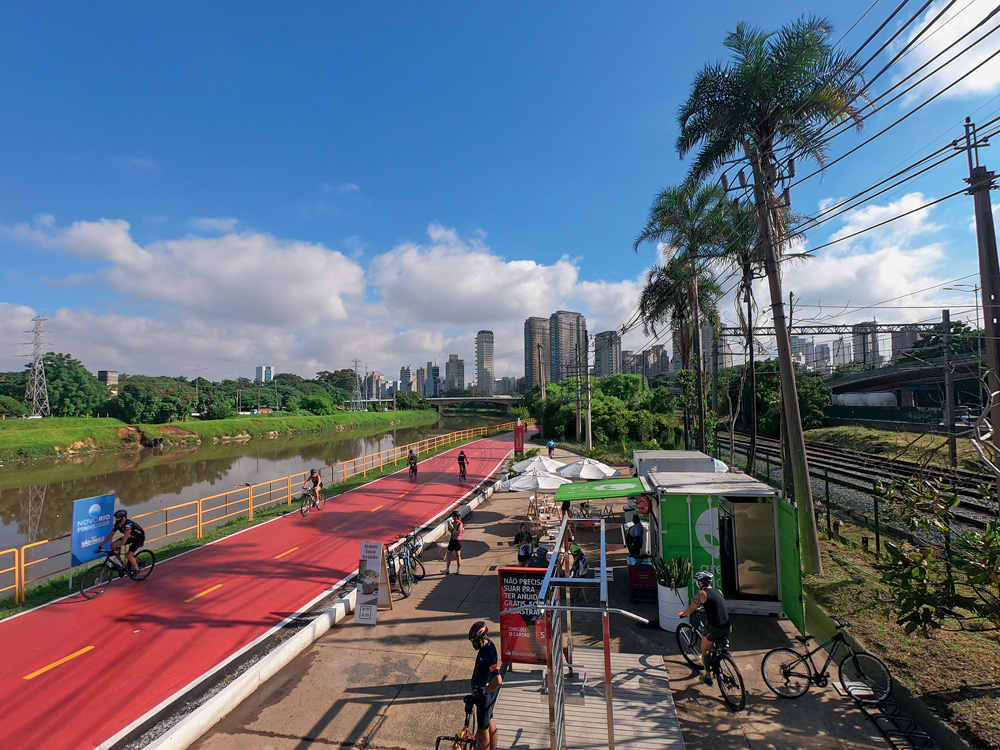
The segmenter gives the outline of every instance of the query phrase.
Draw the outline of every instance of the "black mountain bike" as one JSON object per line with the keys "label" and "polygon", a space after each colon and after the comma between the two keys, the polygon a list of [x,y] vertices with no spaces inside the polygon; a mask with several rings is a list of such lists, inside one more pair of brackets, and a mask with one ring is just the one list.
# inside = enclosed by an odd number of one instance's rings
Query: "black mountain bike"
{"label": "black mountain bike", "polygon": [[465,708],[465,719],[464,724],[459,734],[452,736],[438,736],[434,750],[440,750],[442,742],[451,744],[450,750],[477,750],[475,719],[475,699],[473,695],[469,695],[464,698]]}
{"label": "black mountain bike", "polygon": [[409,462],[409,478],[415,479],[417,475],[417,464],[416,460],[411,459]]}
{"label": "black mountain bike", "polygon": [[[735,712],[745,708],[746,693],[743,679],[739,669],[731,656],[728,637],[714,642],[709,653],[709,669],[718,685],[721,695],[728,706]],[[676,636],[679,649],[687,662],[696,669],[702,669],[701,652],[701,641],[704,628],[703,618],[698,614],[704,611],[700,609],[690,616],[691,623],[681,623],[676,630]]]}
{"label": "black mountain bike", "polygon": [[[386,553],[387,570],[390,584],[396,583],[403,597],[408,597],[412,591],[413,582],[423,579],[425,571],[422,563],[412,557],[410,545],[407,541],[400,545],[397,549],[393,550],[387,546]],[[419,567],[419,575],[414,571]]]}
{"label": "black mountain bike", "polygon": [[326,497],[320,492],[318,500],[315,500],[311,490],[307,490],[300,498],[300,512],[302,516],[307,516],[312,509],[321,510],[325,507],[326,501]]}
{"label": "black mountain bike", "polygon": [[467,470],[465,464],[459,464],[459,478],[460,482],[467,480]]}
{"label": "black mountain bike", "polygon": [[[828,670],[838,650],[843,647],[847,653],[838,665],[839,679],[846,693],[859,703],[874,704],[882,702],[889,695],[892,685],[892,679],[888,667],[879,659],[869,654],[856,651],[846,639],[842,629],[850,627],[850,623],[838,617],[833,617],[837,630],[834,636],[810,651],[805,646],[813,637],[806,635],[796,636],[796,640],[803,645],[803,654],[791,648],[779,648],[771,650],[764,656],[761,666],[762,676],[770,690],[780,697],[791,699],[800,697],[807,692],[811,684],[823,687],[827,686],[830,676]],[[816,669],[812,656],[830,647],[822,668]]]}
{"label": "black mountain bike", "polygon": [[103,594],[113,580],[127,575],[134,581],[141,581],[148,577],[152,571],[155,564],[155,555],[151,550],[141,549],[133,554],[139,567],[135,570],[128,568],[120,553],[97,548],[94,553],[105,553],[105,559],[89,568],[80,577],[80,591],[84,597],[90,599],[95,598]]}
{"label": "black mountain bike", "polygon": [[412,532],[405,537],[404,546],[409,555],[414,581],[420,581],[424,579],[426,572],[423,563],[419,558],[422,553],[424,544],[422,536],[417,528],[414,528]]}

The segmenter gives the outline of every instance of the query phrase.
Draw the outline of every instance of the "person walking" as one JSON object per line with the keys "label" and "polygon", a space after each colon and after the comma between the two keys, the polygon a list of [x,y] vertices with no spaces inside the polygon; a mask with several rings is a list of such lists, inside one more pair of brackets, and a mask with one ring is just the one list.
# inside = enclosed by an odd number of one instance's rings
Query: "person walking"
{"label": "person walking", "polygon": [[522,522],[519,527],[519,530],[514,539],[514,543],[517,547],[517,557],[519,565],[523,567],[527,566],[533,551],[534,541],[526,523]]}
{"label": "person walking", "polygon": [[626,545],[630,556],[635,557],[641,554],[644,543],[644,530],[641,519],[637,511],[632,518],[632,525],[627,529],[626,536]]}
{"label": "person walking", "polygon": [[548,456],[551,459],[553,456],[555,445],[554,441],[551,439],[547,442]]}
{"label": "person walking", "polygon": [[482,750],[498,750],[498,731],[493,716],[495,706],[503,680],[501,674],[497,648],[488,637],[488,627],[486,622],[479,620],[472,625],[469,632],[469,639],[477,653],[471,684],[477,713],[477,749]]}
{"label": "person walking", "polygon": [[450,536],[447,549],[445,561],[445,567],[440,572],[446,575],[450,574],[450,568],[452,553],[455,552],[456,564],[456,574],[460,574],[462,537],[464,527],[459,510],[453,510],[446,528]]}

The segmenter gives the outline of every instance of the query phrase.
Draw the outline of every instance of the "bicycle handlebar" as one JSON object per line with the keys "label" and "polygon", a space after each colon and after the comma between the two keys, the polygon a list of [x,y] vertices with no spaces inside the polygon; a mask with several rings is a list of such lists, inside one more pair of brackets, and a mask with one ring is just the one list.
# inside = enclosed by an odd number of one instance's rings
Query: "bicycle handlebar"
{"label": "bicycle handlebar", "polygon": [[844,628],[851,627],[851,622],[845,620],[837,616],[832,616],[831,618],[837,625],[837,630]]}

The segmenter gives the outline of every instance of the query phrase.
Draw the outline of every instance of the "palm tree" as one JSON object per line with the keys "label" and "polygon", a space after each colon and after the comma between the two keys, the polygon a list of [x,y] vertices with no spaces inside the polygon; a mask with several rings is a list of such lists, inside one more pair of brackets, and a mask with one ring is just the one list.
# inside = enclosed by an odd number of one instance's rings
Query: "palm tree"
{"label": "palm tree", "polygon": [[[657,334],[657,326],[668,324],[672,332],[673,347],[679,353],[683,370],[691,367],[693,320],[688,293],[688,279],[689,269],[686,259],[674,257],[664,264],[657,264],[649,269],[645,285],[639,298],[639,313],[643,323],[644,335]],[[720,327],[717,303],[723,295],[715,277],[703,266],[698,269],[698,314],[716,330]],[[685,446],[688,441],[688,413],[685,409]]]}
{"label": "palm tree", "polygon": [[680,107],[677,148],[682,156],[699,147],[688,181],[700,181],[734,158],[746,155],[751,162],[757,218],[768,281],[778,349],[783,407],[788,430],[804,568],[807,573],[822,572],[818,538],[793,370],[783,308],[778,262],[783,223],[777,194],[782,171],[779,155],[811,159],[823,168],[826,157],[824,130],[830,123],[853,122],[860,130],[864,120],[855,102],[864,101],[864,80],[848,54],[835,52],[830,40],[832,25],[824,18],[804,17],[772,33],[741,23],[724,41],[733,54],[731,62],[706,66],[696,77],[687,101]]}
{"label": "palm tree", "polygon": [[702,452],[706,452],[706,415],[703,380],[704,358],[698,300],[699,262],[712,256],[724,242],[724,213],[726,209],[725,194],[718,186],[700,186],[694,183],[662,190],[652,204],[646,225],[634,241],[634,250],[638,251],[639,245],[647,241],[664,243],[664,256],[681,258],[687,266],[687,284],[688,306],[692,316],[691,335],[693,343],[695,380],[698,397],[698,447]]}

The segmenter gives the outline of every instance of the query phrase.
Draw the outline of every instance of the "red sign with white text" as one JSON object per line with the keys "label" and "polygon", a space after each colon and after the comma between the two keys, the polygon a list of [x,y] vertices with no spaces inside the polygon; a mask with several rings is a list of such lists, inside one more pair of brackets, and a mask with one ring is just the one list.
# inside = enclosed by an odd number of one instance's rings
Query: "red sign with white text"
{"label": "red sign with white text", "polygon": [[525,433],[526,429],[524,425],[519,425],[514,427],[514,449],[515,453],[524,453]]}
{"label": "red sign with white text", "polygon": [[[542,611],[538,609],[529,609],[520,613],[500,615],[500,656],[502,661],[529,664],[546,664],[545,645],[547,638],[547,628]],[[509,567],[499,567],[500,612],[529,604],[536,604],[538,595],[546,570],[541,568]]]}

